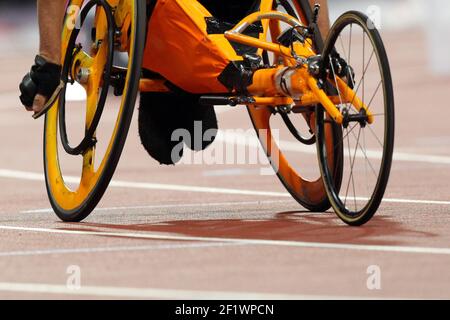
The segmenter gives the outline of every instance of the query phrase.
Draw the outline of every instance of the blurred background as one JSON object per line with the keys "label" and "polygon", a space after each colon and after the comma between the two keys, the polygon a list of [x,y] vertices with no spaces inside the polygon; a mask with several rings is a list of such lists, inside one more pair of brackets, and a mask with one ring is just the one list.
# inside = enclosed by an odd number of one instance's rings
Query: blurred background
{"label": "blurred background", "polygon": [[[426,45],[416,49],[422,51],[427,49],[429,69],[432,73],[450,75],[450,42],[446,41],[450,34],[450,2],[445,0],[374,0],[370,1],[364,0],[329,0],[330,14],[332,22],[343,12],[350,9],[363,11],[373,19],[383,32],[395,33],[402,32],[414,33],[418,37],[425,37]],[[10,50],[36,50],[38,40],[36,31],[35,0],[22,0],[18,1],[0,0],[0,47],[1,51]]]}
{"label": "blurred background", "polygon": [[[448,41],[450,33],[450,2],[445,0],[329,0],[330,14],[332,22],[343,12],[350,9],[363,11],[370,16],[384,33],[402,33],[414,34],[419,38],[423,38],[425,42],[417,47],[417,55],[426,50],[429,71],[435,74],[450,75],[450,42]],[[18,1],[0,0],[0,47],[2,54],[9,50],[36,50],[38,39],[36,29],[35,0],[22,0]]]}
{"label": "blurred background", "polygon": [[[342,13],[348,10],[359,10],[366,13],[374,20],[382,35],[390,61],[393,76],[397,113],[396,150],[407,152],[431,152],[438,155],[447,155],[450,150],[450,136],[445,116],[433,121],[433,132],[430,132],[430,123],[416,120],[423,117],[425,111],[430,110],[437,114],[446,112],[445,102],[449,100],[450,70],[450,1],[436,0],[329,0],[330,14],[332,22]],[[0,0],[0,69],[4,76],[0,81],[0,92],[2,99],[0,109],[5,108],[15,113],[15,117],[23,118],[23,124],[37,126],[37,123],[29,124],[28,115],[24,115],[19,103],[17,85],[29,68],[38,49],[38,30],[36,18],[36,1],[31,0],[9,1]],[[36,145],[41,145],[40,136],[36,136]],[[8,120],[0,118],[1,125]]]}

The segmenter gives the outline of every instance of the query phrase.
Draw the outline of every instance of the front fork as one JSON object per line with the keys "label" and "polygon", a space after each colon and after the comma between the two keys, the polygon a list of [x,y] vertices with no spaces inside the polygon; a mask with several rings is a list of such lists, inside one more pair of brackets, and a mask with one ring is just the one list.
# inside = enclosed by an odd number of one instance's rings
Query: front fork
{"label": "front fork", "polygon": [[[321,56],[315,54],[310,45],[305,41],[294,43],[289,47],[280,43],[274,43],[244,35],[243,31],[251,24],[261,20],[281,21],[291,26],[292,30],[306,30],[305,37],[309,36],[311,28],[305,28],[299,21],[288,15],[277,11],[270,11],[262,13],[254,13],[246,17],[232,29],[224,34],[228,40],[272,52],[276,55],[284,57],[288,65],[259,69],[254,72],[252,84],[248,88],[248,92],[255,97],[270,97],[274,100],[278,97],[284,97],[292,99],[296,106],[305,107],[311,107],[320,103],[334,121],[341,125],[346,126],[349,121],[355,121],[373,123],[374,118],[369,109],[359,98],[354,90],[340,77],[326,69]],[[359,113],[359,117],[354,115],[350,116],[344,109],[348,111],[348,107],[344,107],[341,112],[337,105],[351,104]],[[325,92],[324,88],[329,82],[339,94],[336,96],[331,96]],[[315,17],[318,13],[318,7],[315,7]]]}
{"label": "front fork", "polygon": [[330,95],[325,92],[325,82],[310,74],[310,69],[305,64],[304,66],[290,67],[281,66],[274,68],[256,70],[253,77],[253,82],[248,88],[248,92],[255,96],[283,96],[291,98],[296,107],[311,107],[320,103],[336,123],[345,125],[347,121],[352,121],[356,120],[348,117],[346,113],[341,111],[336,105],[341,105],[350,104],[362,115],[369,124],[373,123],[374,118],[367,106],[363,103],[352,88],[343,80],[336,75],[336,81],[329,79],[326,81],[336,89],[338,95]]}

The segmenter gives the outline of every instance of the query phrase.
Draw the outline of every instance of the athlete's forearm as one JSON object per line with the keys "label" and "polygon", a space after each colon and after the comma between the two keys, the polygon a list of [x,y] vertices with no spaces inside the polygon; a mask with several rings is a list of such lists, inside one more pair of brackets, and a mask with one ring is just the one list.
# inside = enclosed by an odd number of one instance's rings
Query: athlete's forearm
{"label": "athlete's forearm", "polygon": [[37,0],[39,25],[40,43],[39,54],[41,55],[49,61],[60,65],[61,37],[62,23],[64,15],[66,0]]}
{"label": "athlete's forearm", "polygon": [[328,1],[326,0],[309,0],[309,1],[312,7],[313,6],[317,3],[321,5],[321,8],[318,20],[318,25],[324,39],[326,37],[329,31],[330,27],[329,15],[328,6]]}

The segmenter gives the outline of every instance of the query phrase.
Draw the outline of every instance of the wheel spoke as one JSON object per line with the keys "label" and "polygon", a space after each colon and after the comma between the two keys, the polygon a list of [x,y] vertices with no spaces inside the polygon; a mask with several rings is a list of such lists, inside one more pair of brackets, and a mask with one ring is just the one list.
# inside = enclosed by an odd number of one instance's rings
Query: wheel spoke
{"label": "wheel spoke", "polygon": [[348,56],[347,55],[343,42],[341,35],[340,33],[338,37],[342,48],[344,52],[344,56]]}
{"label": "wheel spoke", "polygon": [[[352,159],[351,152],[351,148],[349,136],[349,132],[348,131],[346,137],[347,135],[348,150],[348,154],[350,162],[350,174],[349,179],[347,185],[345,199],[344,205],[346,204],[346,200],[347,200],[350,183],[351,182],[352,182],[354,194],[354,196],[356,196],[355,194],[354,181],[353,174],[353,170],[354,162],[356,157],[357,145],[355,148],[353,157]],[[360,134],[361,130],[361,127],[360,127],[358,135],[358,141],[359,139]]]}
{"label": "wheel spoke", "polygon": [[[352,183],[353,193],[354,197],[355,211],[357,211],[356,196],[356,192],[355,188],[353,172],[356,156],[356,155],[358,148],[361,131],[361,127],[360,127],[358,132],[358,136],[356,142],[357,142],[355,147],[354,150],[353,158],[350,157],[351,165],[350,171],[350,175]],[[349,154],[351,154],[350,151],[350,142],[349,145]]]}
{"label": "wheel spoke", "polygon": [[351,51],[352,35],[352,30],[353,24],[350,24],[350,34],[349,39],[348,56],[348,60],[347,58],[348,65],[352,64],[350,63],[351,59]]}
{"label": "wheel spoke", "polygon": [[376,139],[382,148],[384,148],[384,145],[383,144],[376,134],[373,130],[370,125],[366,127],[370,129],[369,130],[373,135]]}
{"label": "wheel spoke", "polygon": [[[364,70],[365,62],[365,32],[362,33],[363,37],[363,57],[362,66]],[[365,104],[365,79],[363,79],[362,90],[362,100],[364,106]]]}
{"label": "wheel spoke", "polygon": [[[366,150],[367,150],[365,146],[365,130],[363,129],[362,131],[364,139],[364,148],[358,143],[361,150],[364,156],[367,161],[367,162],[371,168],[375,176],[375,177],[379,177],[378,176],[367,155]],[[352,132],[353,135],[356,139],[356,136],[354,132]]]}
{"label": "wheel spoke", "polygon": [[368,106],[367,104],[367,108],[369,111],[372,101],[373,103],[373,100],[375,97],[382,83],[382,80],[379,81],[381,82],[379,82],[375,91],[370,100]]}
{"label": "wheel spoke", "polygon": [[359,91],[360,86],[364,78],[371,61],[375,52],[376,51],[372,50],[372,54],[371,54],[368,62],[364,70],[360,80],[358,83],[356,90],[350,104],[353,105],[354,100],[357,95],[357,94]]}
{"label": "wheel spoke", "polygon": [[[350,184],[351,176],[350,174],[346,188],[346,191],[344,201],[344,206],[346,206],[346,205],[348,194]],[[347,131],[346,137],[347,135],[346,141],[347,139],[348,147],[348,156],[351,163],[351,159],[350,144],[348,134],[348,132]],[[348,131],[347,129],[345,130]]]}
{"label": "wheel spoke", "polygon": [[341,146],[344,142],[346,137],[357,127],[358,123],[356,123],[349,129],[351,130],[346,129],[347,133],[343,136],[341,140],[335,145],[335,149],[336,149]]}
{"label": "wheel spoke", "polygon": [[363,136],[363,146],[361,149],[367,161],[364,162],[364,168],[366,184],[366,195],[369,196],[369,190],[367,168],[367,162],[369,162],[370,163],[367,156],[365,150],[366,152],[366,142],[365,135],[365,131],[363,128],[362,132]]}

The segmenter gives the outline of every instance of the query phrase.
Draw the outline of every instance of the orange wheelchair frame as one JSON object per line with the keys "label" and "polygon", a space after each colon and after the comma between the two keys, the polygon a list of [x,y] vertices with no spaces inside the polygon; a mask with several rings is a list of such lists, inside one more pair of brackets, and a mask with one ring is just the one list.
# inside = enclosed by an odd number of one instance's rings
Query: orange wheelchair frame
{"label": "orange wheelchair frame", "polygon": [[[165,26],[163,11],[147,20],[144,16],[145,0],[91,0],[88,4],[96,5],[94,41],[90,53],[74,46],[74,25],[78,22],[80,11],[86,0],[70,0],[62,36],[62,60],[69,78],[80,83],[87,92],[86,113],[86,137],[78,147],[72,148],[65,142],[65,149],[68,153],[83,156],[83,167],[78,188],[74,190],[68,187],[61,171],[58,153],[58,124],[65,131],[64,112],[64,107],[59,100],[46,116],[44,154],[47,189],[54,210],[63,221],[81,221],[94,209],[107,187],[116,167],[127,134],[137,92],[171,92],[166,84],[168,80],[188,92],[223,96],[230,101],[246,105],[256,131],[267,130],[266,137],[260,137],[262,146],[285,187],[297,201],[310,210],[326,210],[330,205],[328,191],[321,177],[313,181],[302,178],[289,163],[272,137],[269,119],[278,106],[291,105],[293,110],[306,110],[314,115],[311,120],[304,117],[311,129],[315,131],[314,112],[318,105],[322,106],[330,122],[337,126],[342,126],[345,120],[339,105],[347,104],[365,115],[367,124],[372,124],[376,121],[370,109],[358,96],[346,80],[338,76],[327,80],[337,94],[328,94],[308,60],[319,56],[311,37],[302,42],[297,41],[290,47],[274,42],[283,32],[282,24],[294,29],[308,26],[307,16],[297,1],[292,1],[299,18],[274,10],[274,0],[261,0],[259,10],[247,16],[229,30],[221,34],[202,35],[192,41],[205,42],[198,52],[204,66],[214,74],[213,80],[202,86],[201,81],[191,87],[186,80],[187,75],[171,65],[172,61],[164,55],[154,53],[153,45],[165,46],[168,36],[176,37],[173,31],[168,30],[158,39],[153,26]],[[282,63],[254,70],[251,83],[245,88],[245,94],[226,87],[215,78],[225,65],[213,62],[214,56],[220,56],[226,61],[238,61],[244,59],[230,46],[231,42],[255,48],[260,56],[265,52],[272,52],[274,60]],[[98,88],[107,89],[109,83],[105,83],[105,72],[109,76],[123,71],[124,88],[117,122],[105,155],[99,167],[95,170],[95,130],[102,112],[99,101],[105,100]],[[206,28],[205,16],[212,15],[195,0],[158,0],[157,5],[175,6],[188,17],[182,28]],[[337,151],[333,147],[336,131],[331,124],[325,126],[324,144],[328,154],[326,161],[331,171],[336,167]],[[113,50],[128,53],[129,59],[128,67],[121,71],[114,67],[109,59]],[[141,58],[143,67],[160,73],[164,79],[140,79]],[[247,27],[260,22],[262,29],[258,38],[244,34]],[[288,89],[280,85],[281,78],[289,83]],[[359,220],[343,220],[348,223],[359,224]],[[111,24],[116,26],[112,33]],[[143,31],[148,28],[146,37]]]}
{"label": "orange wheelchair frame", "polygon": [[[276,75],[281,73],[288,67],[293,67],[297,64],[296,59],[292,54],[291,49],[279,44],[267,41],[269,24],[271,28],[271,35],[275,40],[281,33],[280,25],[276,23],[281,21],[293,27],[303,26],[301,22],[282,12],[272,11],[274,0],[262,0],[259,12],[252,13],[241,21],[232,29],[225,32],[224,36],[227,40],[237,42],[250,47],[258,48],[259,52],[266,50],[284,58],[287,66],[278,66],[273,68],[257,70],[254,74],[252,85],[247,88],[255,105],[263,105],[272,106],[293,104],[297,107],[311,107],[320,103],[338,124],[342,124],[343,118],[335,104],[351,102],[358,111],[362,108],[367,112],[370,124],[374,120],[369,110],[350,87],[338,76],[337,81],[338,90],[342,93],[344,101],[340,101],[338,96],[328,96],[324,91],[318,87],[317,79],[308,72],[306,64],[296,69],[292,76],[292,86],[290,92],[293,97],[301,95],[301,99],[295,101],[283,91],[275,81]],[[140,91],[147,92],[166,92],[171,91],[163,85],[166,80],[159,80],[143,79],[140,84]],[[294,47],[296,55],[307,58],[316,55],[311,45],[312,41],[306,41],[305,44],[296,43]],[[258,39],[241,33],[247,26],[263,20],[263,31]],[[164,57],[152,55],[146,55],[144,59],[144,65],[154,66],[171,64]],[[241,59],[234,51],[228,42],[213,40],[223,53],[237,60]],[[196,11],[192,9],[189,13],[193,20],[204,22],[204,16],[195,17]],[[186,10],[190,9],[186,3],[196,3],[196,0],[187,0],[182,8]],[[177,74],[175,70],[170,79],[176,83]],[[217,88],[218,92],[226,88],[222,87]],[[145,60],[152,60],[151,64]],[[152,49],[148,48],[147,53]],[[182,1],[174,1],[179,3]]]}

